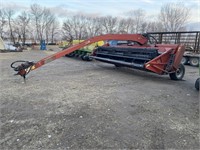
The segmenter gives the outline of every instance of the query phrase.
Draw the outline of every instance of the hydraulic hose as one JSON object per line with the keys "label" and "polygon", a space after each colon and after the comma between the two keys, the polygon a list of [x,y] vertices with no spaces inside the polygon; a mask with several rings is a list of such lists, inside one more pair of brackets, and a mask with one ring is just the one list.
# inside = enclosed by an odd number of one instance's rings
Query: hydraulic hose
{"label": "hydraulic hose", "polygon": [[[14,71],[18,72],[14,75],[20,75],[25,79],[27,74],[31,71],[31,67],[36,63],[22,60],[18,60],[13,62],[12,62],[10,66],[12,66],[10,67],[14,69]],[[22,63],[19,65],[15,65],[18,63]]]}

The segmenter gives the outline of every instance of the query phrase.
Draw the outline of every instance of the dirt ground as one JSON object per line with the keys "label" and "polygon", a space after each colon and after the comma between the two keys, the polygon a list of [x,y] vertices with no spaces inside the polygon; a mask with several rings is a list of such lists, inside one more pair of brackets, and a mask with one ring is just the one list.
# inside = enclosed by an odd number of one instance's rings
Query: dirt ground
{"label": "dirt ground", "polygon": [[37,61],[46,56],[54,53],[55,51],[26,50],[28,51],[13,53],[0,53],[0,117],[1,134],[0,139],[0,149],[22,149],[26,150],[31,149],[199,149],[199,94],[194,87],[194,83],[198,76],[198,68],[189,66],[186,66],[186,73],[183,81],[171,81],[168,75],[162,76],[151,73],[125,68],[115,68],[113,65],[95,61],[87,62],[71,58],[63,57],[31,72],[28,76],[26,84],[20,76],[13,76],[14,72],[10,66],[11,63],[16,60],[22,60]]}

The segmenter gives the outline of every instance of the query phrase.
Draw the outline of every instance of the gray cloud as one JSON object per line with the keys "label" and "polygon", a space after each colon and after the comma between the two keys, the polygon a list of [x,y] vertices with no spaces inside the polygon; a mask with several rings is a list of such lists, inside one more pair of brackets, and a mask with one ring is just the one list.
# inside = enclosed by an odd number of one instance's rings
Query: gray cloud
{"label": "gray cloud", "polygon": [[14,3],[3,3],[1,4],[3,9],[12,9],[16,11],[27,10],[29,10],[30,7],[28,6],[26,6]]}

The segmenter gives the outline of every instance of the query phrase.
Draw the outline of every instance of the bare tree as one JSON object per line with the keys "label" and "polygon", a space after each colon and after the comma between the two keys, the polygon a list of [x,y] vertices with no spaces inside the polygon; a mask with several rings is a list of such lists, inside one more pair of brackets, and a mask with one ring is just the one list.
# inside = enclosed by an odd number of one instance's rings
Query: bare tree
{"label": "bare tree", "polygon": [[178,31],[182,30],[184,26],[188,20],[190,15],[190,9],[186,7],[185,7],[183,3],[167,3],[162,6],[161,9],[159,16],[159,20],[162,24],[164,28],[165,31]]}
{"label": "bare tree", "polygon": [[22,44],[24,45],[26,41],[27,38],[28,28],[30,20],[30,15],[26,12],[25,11],[23,12],[18,16],[17,20],[17,24],[16,24],[18,32],[19,38],[20,39],[22,40]]}
{"label": "bare tree", "polygon": [[47,43],[49,42],[49,37],[52,35],[51,32],[52,34],[51,29],[52,25],[55,21],[55,15],[51,13],[52,12],[48,9],[44,9],[43,19],[42,22],[43,22],[42,25],[43,23],[41,30],[41,34],[43,34],[43,30],[44,31],[46,35],[45,35]]}
{"label": "bare tree", "polygon": [[45,39],[48,44],[49,41],[49,37],[51,33],[50,28],[52,23],[54,22],[55,18],[54,14],[51,13],[50,9],[46,8],[43,8],[37,4],[35,4],[31,5],[31,7],[32,21],[34,22],[36,30],[36,38],[39,40],[43,40]]}
{"label": "bare tree", "polygon": [[117,27],[118,21],[117,17],[107,16],[105,17],[101,17],[101,24],[103,27],[103,31],[104,29],[103,33],[116,33],[117,31]]}
{"label": "bare tree", "polygon": [[63,33],[65,38],[69,40],[73,39],[71,38],[78,40],[84,39],[86,34],[87,34],[87,31],[84,29],[86,29],[87,19],[85,16],[80,15],[76,15],[68,18],[67,19],[63,24]]}
{"label": "bare tree", "polygon": [[131,32],[133,29],[134,20],[133,19],[129,17],[129,18],[126,19],[124,18],[120,20],[119,19],[118,28],[117,31],[118,29],[118,33],[131,33]]}
{"label": "bare tree", "polygon": [[1,9],[0,12],[0,37],[3,38],[3,36],[4,28],[6,24],[5,13],[4,9]]}
{"label": "bare tree", "polygon": [[36,35],[36,40],[41,38],[39,36],[40,31],[39,33],[40,29],[38,28],[40,28],[41,18],[43,13],[43,9],[38,4],[34,4],[30,6],[31,10],[31,17],[33,18],[31,18],[35,25]]}
{"label": "bare tree", "polygon": [[86,22],[85,29],[86,33],[84,34],[87,34],[83,37],[87,38],[99,35],[103,32],[102,31],[101,21],[99,17],[91,18],[93,17],[86,17]]}
{"label": "bare tree", "polygon": [[73,30],[73,28],[72,30],[73,26],[70,20],[67,19],[63,24],[63,28],[62,26],[63,32],[62,30],[63,35],[63,39],[68,41],[72,41],[73,39],[73,34],[72,36],[73,32],[72,34]]}
{"label": "bare tree", "polygon": [[145,31],[150,32],[160,32],[164,30],[163,27],[162,23],[158,21],[151,21],[153,22],[148,22],[147,30]]}
{"label": "bare tree", "polygon": [[8,22],[9,29],[10,33],[10,37],[11,41],[15,44],[15,39],[13,27],[13,17],[15,13],[14,10],[10,9],[5,9],[5,16]]}
{"label": "bare tree", "polygon": [[132,10],[127,13],[134,21],[133,21],[131,33],[138,33],[143,32],[144,29],[143,29],[146,22],[145,18],[146,16],[146,14],[144,10],[142,9],[135,9],[137,10]]}
{"label": "bare tree", "polygon": [[141,25],[140,30],[141,33],[145,33],[148,29],[148,23],[147,22],[143,22]]}
{"label": "bare tree", "polygon": [[[54,14],[52,14],[50,9],[41,6],[37,4],[30,5],[30,13],[24,12],[15,19],[15,14],[14,10],[8,9],[0,9],[0,36],[3,37],[9,36],[11,40],[15,44],[17,35],[19,40],[20,38],[24,44],[27,38],[37,40],[43,40],[45,39],[48,44],[49,41],[54,42],[55,37],[58,38],[57,34],[59,30],[64,33],[64,38],[69,40],[76,39],[84,39],[95,36],[108,33],[140,33],[158,31],[179,31],[184,29],[184,26],[187,22],[189,20],[190,12],[189,8],[185,7],[183,3],[168,3],[163,5],[161,9],[157,20],[147,22],[146,12],[142,9],[132,10],[126,13],[129,18],[119,18],[110,16],[96,17],[89,17],[84,15],[80,15],[68,16],[63,23],[62,31],[59,29],[58,22]],[[28,26],[29,23],[33,24],[33,26]],[[31,32],[27,30],[29,28]]]}
{"label": "bare tree", "polygon": [[55,18],[54,18],[49,26],[49,28],[50,34],[49,34],[51,39],[51,43],[54,43],[55,41],[55,36],[58,34],[59,30],[59,23],[57,19]]}

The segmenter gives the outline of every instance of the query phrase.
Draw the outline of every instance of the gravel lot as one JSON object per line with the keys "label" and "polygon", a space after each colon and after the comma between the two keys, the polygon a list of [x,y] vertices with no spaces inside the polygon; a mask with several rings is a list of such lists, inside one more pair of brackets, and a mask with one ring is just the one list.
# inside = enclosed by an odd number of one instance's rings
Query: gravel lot
{"label": "gravel lot", "polygon": [[16,60],[23,60],[36,61],[46,56],[54,53],[55,51],[48,51],[30,50],[28,51],[13,53],[0,53],[0,86],[0,124],[1,128],[0,149],[22,149],[26,150],[31,149],[87,149],[199,149],[199,94],[194,87],[194,83],[198,76],[198,68],[186,66],[186,73],[183,81],[174,81],[170,80],[169,75],[161,76],[151,73],[125,68],[116,68],[112,65],[95,61],[89,62],[82,61],[78,59],[63,57],[31,72],[28,76],[26,84],[20,76],[13,76],[14,72],[10,67],[11,63]]}

